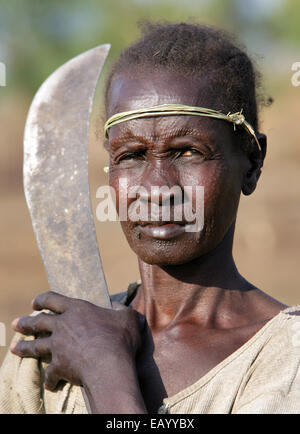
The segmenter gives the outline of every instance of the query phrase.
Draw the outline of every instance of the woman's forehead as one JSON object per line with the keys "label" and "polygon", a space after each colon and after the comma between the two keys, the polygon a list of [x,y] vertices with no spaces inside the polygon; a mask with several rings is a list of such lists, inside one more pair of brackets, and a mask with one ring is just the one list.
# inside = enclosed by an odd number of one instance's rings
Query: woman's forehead
{"label": "woman's forehead", "polygon": [[[121,74],[114,77],[110,90],[109,95],[107,111],[109,116],[124,111],[145,108],[162,104],[172,104],[199,105],[200,100],[202,106],[209,105],[213,105],[216,97],[211,90],[208,77],[201,78],[197,77],[189,76],[183,73],[170,71],[165,71],[147,72],[134,74],[134,71]],[[209,106],[206,108],[214,108]]]}
{"label": "woman's forehead", "polygon": [[109,132],[109,137],[110,149],[116,149],[125,144],[135,143],[139,142],[151,146],[174,145],[181,138],[188,139],[191,144],[194,140],[209,144],[215,151],[221,144],[221,147],[232,140],[232,126],[220,120],[204,117],[184,115],[177,115],[175,116],[156,116],[149,118],[139,118],[123,122],[112,127]]}
{"label": "woman's forehead", "polygon": [[[162,104],[182,104],[194,106],[199,105],[209,108],[214,108],[217,95],[211,89],[209,76],[200,78],[186,75],[184,73],[169,71],[157,71],[152,73],[138,73],[134,75],[135,72],[117,75],[114,79],[110,90],[107,110],[109,117],[117,113],[132,110],[146,108]],[[214,143],[221,137],[230,139],[232,132],[226,122],[206,117],[183,115],[175,116],[159,116],[148,118],[141,118],[123,122],[111,128],[109,134],[111,144],[125,141],[130,138],[139,137],[149,141],[164,140],[182,134],[198,136]]]}

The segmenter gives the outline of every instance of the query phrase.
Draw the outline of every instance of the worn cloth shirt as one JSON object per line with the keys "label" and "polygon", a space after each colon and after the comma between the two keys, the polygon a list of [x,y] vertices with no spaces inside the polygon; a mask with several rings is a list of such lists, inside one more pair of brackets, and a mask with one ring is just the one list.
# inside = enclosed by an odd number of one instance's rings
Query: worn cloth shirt
{"label": "worn cloth shirt", "polygon": [[[157,413],[188,414],[268,413],[300,413],[300,306],[294,306],[283,310],[262,327],[258,332],[236,351],[222,361],[196,382],[173,396],[165,398]],[[87,412],[80,387],[65,382],[54,392],[43,389],[43,378],[46,365],[39,360],[28,358],[20,358],[8,352],[0,371],[0,413],[20,414],[83,414]],[[113,299],[129,305],[136,291],[138,284],[131,284],[127,292],[112,296]]]}

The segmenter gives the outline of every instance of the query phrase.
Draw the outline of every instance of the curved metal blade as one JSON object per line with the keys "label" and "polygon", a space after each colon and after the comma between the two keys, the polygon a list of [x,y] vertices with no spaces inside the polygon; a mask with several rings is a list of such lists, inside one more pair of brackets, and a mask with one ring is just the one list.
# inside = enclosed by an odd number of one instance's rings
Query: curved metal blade
{"label": "curved metal blade", "polygon": [[36,94],[30,108],[27,119],[24,138],[24,190],[38,244],[47,274],[51,290],[73,297],[87,300],[95,304],[105,307],[111,306],[101,262],[95,230],[89,190],[88,167],[89,126],[93,100],[98,79],[111,45],[107,44],[92,49],[70,60],[54,72],[43,84]]}

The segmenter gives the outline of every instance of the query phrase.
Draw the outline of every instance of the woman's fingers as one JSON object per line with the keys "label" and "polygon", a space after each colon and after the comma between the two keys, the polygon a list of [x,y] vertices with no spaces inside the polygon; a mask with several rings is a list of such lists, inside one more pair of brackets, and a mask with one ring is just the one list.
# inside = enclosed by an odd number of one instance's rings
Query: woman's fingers
{"label": "woman's fingers", "polygon": [[44,383],[45,388],[51,391],[54,391],[58,383],[61,379],[60,376],[57,375],[57,371],[55,365],[51,364],[46,368],[45,372]]}
{"label": "woman's fingers", "polygon": [[34,340],[28,341],[22,340],[15,342],[11,345],[11,351],[15,354],[21,357],[31,357],[35,358],[44,357],[51,355],[51,338],[47,337],[48,338],[39,338]]}
{"label": "woman's fingers", "polygon": [[[15,354],[21,357],[27,357],[38,358],[42,357],[45,358],[51,356],[51,338],[40,338],[30,341],[25,341],[21,340],[17,342],[12,343],[11,347],[11,351]],[[45,388],[51,391],[55,390],[56,387],[61,378],[57,373],[57,367],[51,362],[45,370],[44,382]]]}
{"label": "woman's fingers", "polygon": [[63,313],[69,306],[73,299],[51,291],[49,291],[39,295],[33,300],[32,305],[35,310],[40,310],[47,309],[52,311],[56,313]]}
{"label": "woman's fingers", "polygon": [[55,322],[54,316],[50,314],[42,313],[35,316],[30,316],[18,318],[13,321],[12,325],[14,330],[25,335],[35,335],[39,333],[48,332],[52,332]]}

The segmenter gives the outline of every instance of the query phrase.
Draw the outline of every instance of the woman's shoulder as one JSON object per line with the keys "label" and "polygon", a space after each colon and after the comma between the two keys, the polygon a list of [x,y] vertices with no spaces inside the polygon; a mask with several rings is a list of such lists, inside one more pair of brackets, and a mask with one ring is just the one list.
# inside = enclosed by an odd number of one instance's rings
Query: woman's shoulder
{"label": "woman's shoulder", "polygon": [[281,311],[270,321],[269,328],[268,338],[265,343],[262,350],[263,354],[269,353],[271,357],[276,356],[276,358],[282,358],[285,353],[286,356],[285,361],[291,358],[291,355],[300,357],[300,305],[295,305],[284,309]]}
{"label": "woman's shoulder", "polygon": [[262,345],[252,362],[244,376],[240,390],[239,396],[233,412],[240,413],[299,413],[300,387],[300,305],[287,308],[283,310],[270,321],[267,332],[262,341]]}
{"label": "woman's shoulder", "polygon": [[263,330],[257,334],[257,346],[252,355],[253,357],[246,375],[248,386],[251,386],[252,390],[259,390],[262,385],[264,391],[268,384],[272,390],[279,390],[283,389],[288,390],[293,382],[297,381],[300,388],[300,306],[292,306],[281,311],[267,323]]}
{"label": "woman's shoulder", "polygon": [[275,327],[273,335],[274,342],[275,341],[285,342],[288,347],[292,347],[296,349],[300,350],[300,305],[296,305],[287,308],[281,311],[278,315],[278,327]]}

